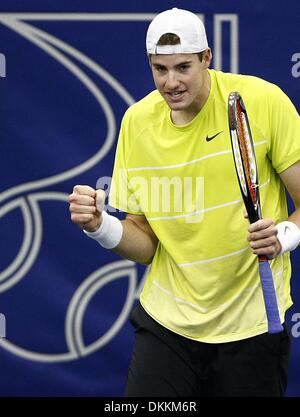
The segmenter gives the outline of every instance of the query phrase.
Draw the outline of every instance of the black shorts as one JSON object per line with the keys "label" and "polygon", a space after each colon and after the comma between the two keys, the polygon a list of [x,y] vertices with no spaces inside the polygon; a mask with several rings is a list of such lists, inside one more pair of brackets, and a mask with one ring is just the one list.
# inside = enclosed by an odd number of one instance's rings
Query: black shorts
{"label": "black shorts", "polygon": [[167,397],[202,397],[209,396],[224,397],[243,396],[278,397],[283,396],[287,385],[287,376],[290,345],[290,335],[286,325],[283,332],[278,334],[265,333],[254,337],[232,342],[212,344],[195,341],[181,336],[163,327],[149,316],[139,303],[131,314],[130,320],[135,328],[136,337],[125,390],[125,396],[137,397],[141,396],[146,397],[158,396]]}

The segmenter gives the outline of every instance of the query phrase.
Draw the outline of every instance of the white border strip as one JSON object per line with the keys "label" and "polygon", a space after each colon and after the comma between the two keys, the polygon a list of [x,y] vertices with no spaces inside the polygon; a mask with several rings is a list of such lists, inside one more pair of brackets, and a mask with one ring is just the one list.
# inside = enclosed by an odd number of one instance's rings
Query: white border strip
{"label": "white border strip", "polygon": [[58,20],[67,21],[65,20],[74,21],[149,21],[153,19],[156,15],[156,13],[0,13],[0,19],[29,20]]}
{"label": "white border strip", "polygon": [[[74,21],[151,21],[159,12],[155,13],[0,13],[0,19],[30,20],[49,20]],[[196,13],[200,19],[204,22],[204,15]]]}

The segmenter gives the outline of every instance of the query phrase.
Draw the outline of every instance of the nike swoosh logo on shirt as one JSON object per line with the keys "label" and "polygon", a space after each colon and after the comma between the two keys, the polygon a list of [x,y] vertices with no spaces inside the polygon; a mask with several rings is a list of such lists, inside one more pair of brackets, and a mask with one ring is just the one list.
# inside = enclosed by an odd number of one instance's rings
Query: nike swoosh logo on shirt
{"label": "nike swoosh logo on shirt", "polygon": [[224,131],[221,131],[216,134],[210,137],[207,136],[206,139],[207,143],[208,142],[212,140],[221,133]]}

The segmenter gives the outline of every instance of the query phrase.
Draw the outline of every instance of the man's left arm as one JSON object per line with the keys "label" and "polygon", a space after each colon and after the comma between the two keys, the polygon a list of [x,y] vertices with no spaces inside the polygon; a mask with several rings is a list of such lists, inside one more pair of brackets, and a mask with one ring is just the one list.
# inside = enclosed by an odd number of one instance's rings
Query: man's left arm
{"label": "man's left arm", "polygon": [[[264,219],[250,225],[248,231],[249,231],[248,240],[254,254],[259,255],[266,255],[271,259],[276,257],[281,251],[282,247],[278,239],[278,227],[271,219]],[[294,241],[297,241],[297,232],[300,236],[300,212],[300,160],[279,174],[285,186],[293,201],[296,210],[286,219],[294,224],[290,224],[291,233],[294,233]],[[295,224],[298,227],[294,227]]]}

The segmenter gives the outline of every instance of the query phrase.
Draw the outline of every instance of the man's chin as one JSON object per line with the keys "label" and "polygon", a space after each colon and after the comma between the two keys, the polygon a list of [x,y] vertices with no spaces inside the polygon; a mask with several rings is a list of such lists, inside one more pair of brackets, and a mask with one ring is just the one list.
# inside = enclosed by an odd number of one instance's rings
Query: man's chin
{"label": "man's chin", "polygon": [[182,111],[186,109],[188,107],[183,103],[175,103],[177,104],[172,103],[168,103],[169,106],[172,111]]}

